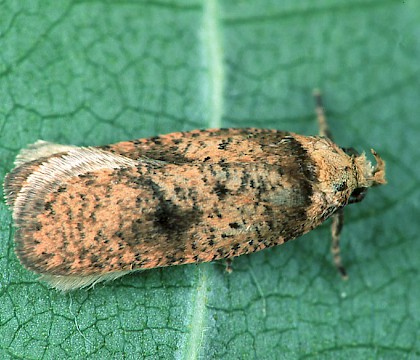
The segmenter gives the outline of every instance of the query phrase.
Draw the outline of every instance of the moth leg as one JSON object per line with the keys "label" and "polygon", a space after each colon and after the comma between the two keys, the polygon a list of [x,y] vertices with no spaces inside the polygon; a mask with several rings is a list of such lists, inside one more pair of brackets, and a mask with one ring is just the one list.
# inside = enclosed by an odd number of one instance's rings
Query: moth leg
{"label": "moth leg", "polygon": [[[342,208],[338,210],[331,216],[332,220],[332,227],[331,225],[332,236],[331,251],[334,263],[336,267],[343,279],[348,279],[347,273],[342,263],[340,247],[340,234],[344,224],[344,209]],[[319,135],[326,137],[332,140],[332,135],[328,125],[322,100],[321,92],[317,88],[313,93],[315,101],[316,107],[316,111],[319,127]]]}
{"label": "moth leg", "polygon": [[227,259],[225,259],[225,263],[226,267],[225,266],[225,271],[230,274],[233,271],[232,266],[233,260],[229,258]]}
{"label": "moth leg", "polygon": [[335,212],[332,217],[332,228],[331,226],[332,234],[332,239],[331,250],[333,258],[334,263],[337,269],[344,280],[348,279],[348,276],[346,270],[343,266],[340,251],[340,234],[343,227],[344,221],[344,210],[345,209],[341,208]]}

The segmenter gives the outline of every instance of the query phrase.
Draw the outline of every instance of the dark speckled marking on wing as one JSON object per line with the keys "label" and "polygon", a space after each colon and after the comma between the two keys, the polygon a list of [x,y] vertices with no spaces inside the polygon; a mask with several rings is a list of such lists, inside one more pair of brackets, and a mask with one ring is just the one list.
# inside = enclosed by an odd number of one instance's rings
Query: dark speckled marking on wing
{"label": "dark speckled marking on wing", "polygon": [[221,161],[229,163],[238,161],[243,162],[251,162],[260,161],[263,156],[268,154],[262,153],[263,149],[258,146],[263,140],[268,144],[278,142],[290,133],[276,130],[249,128],[242,129],[221,129],[195,130],[188,132],[177,132],[145,139],[122,142],[102,147],[102,149],[134,159],[138,159],[142,157],[173,163],[179,164],[191,161],[210,162],[217,162]]}

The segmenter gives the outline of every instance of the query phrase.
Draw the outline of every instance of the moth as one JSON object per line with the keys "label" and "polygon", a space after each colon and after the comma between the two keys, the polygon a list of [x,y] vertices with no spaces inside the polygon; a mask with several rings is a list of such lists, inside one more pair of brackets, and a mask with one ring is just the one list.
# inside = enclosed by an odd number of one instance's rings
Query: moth
{"label": "moth", "polygon": [[229,259],[284,243],[308,232],[333,216],[333,251],[335,263],[344,276],[339,250],[339,236],[343,221],[343,209],[347,204],[362,200],[368,188],[385,183],[385,162],[372,150],[377,163],[374,167],[363,154],[341,148],[332,141],[325,119],[320,96],[316,95],[321,136],[305,136],[277,130],[252,128],[195,130],[95,147],[77,147],[39,141],[20,152],[15,161],[15,168],[5,177],[4,190],[6,200],[13,213],[16,253],[22,264],[56,289],[71,290],[114,279],[134,271],[174,265]]}

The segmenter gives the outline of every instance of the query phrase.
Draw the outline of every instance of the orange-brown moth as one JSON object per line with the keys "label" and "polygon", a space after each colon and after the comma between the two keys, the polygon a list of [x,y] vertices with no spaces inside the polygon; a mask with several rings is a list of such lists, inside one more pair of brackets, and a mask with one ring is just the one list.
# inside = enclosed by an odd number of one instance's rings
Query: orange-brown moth
{"label": "orange-brown moth", "polygon": [[308,232],[333,215],[334,260],[344,276],[338,249],[339,232],[342,222],[342,208],[350,202],[360,200],[369,187],[385,183],[385,163],[373,150],[378,165],[372,166],[365,156],[343,150],[329,139],[320,101],[317,95],[322,136],[306,136],[269,129],[222,129],[189,131],[96,147],[66,146],[39,141],[20,152],[15,162],[16,168],[6,176],[4,187],[6,199],[13,212],[17,256],[25,267],[37,273],[55,289],[70,290],[117,278],[133,271],[173,265],[204,262],[235,257],[278,245]]}

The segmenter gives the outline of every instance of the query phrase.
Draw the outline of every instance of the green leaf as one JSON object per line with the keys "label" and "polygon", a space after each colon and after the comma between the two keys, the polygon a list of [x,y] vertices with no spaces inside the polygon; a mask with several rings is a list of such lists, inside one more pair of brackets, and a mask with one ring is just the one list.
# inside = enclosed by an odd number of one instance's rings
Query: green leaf
{"label": "green leaf", "polygon": [[332,263],[329,251],[329,226],[325,225],[302,238],[279,247],[235,259],[232,274],[226,274],[223,262],[151,270],[91,289],[62,294],[37,281],[37,276],[25,270],[14,255],[13,232],[10,212],[3,203],[0,207],[0,357],[34,359],[174,358],[179,359],[377,359],[420,359],[420,279],[418,267],[420,260],[420,208],[418,186],[420,182],[419,117],[420,111],[420,3],[414,0],[228,1],[207,0],[115,1],[4,1],[0,6],[0,151],[2,176],[12,169],[13,159],[21,148],[39,139],[68,144],[95,145],[195,128],[246,126],[277,128],[307,134],[317,134],[311,90],[316,87],[322,88],[331,127],[338,144],[368,151],[372,146],[386,159],[389,185],[371,190],[363,203],[346,208],[346,225],[342,238],[343,257],[351,279],[342,282]]}

